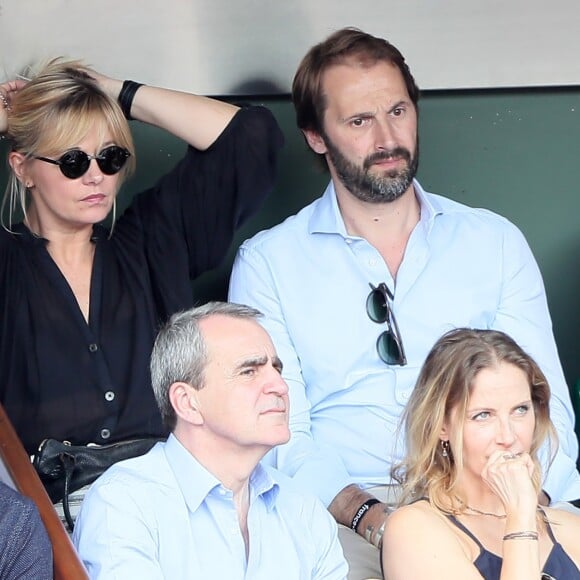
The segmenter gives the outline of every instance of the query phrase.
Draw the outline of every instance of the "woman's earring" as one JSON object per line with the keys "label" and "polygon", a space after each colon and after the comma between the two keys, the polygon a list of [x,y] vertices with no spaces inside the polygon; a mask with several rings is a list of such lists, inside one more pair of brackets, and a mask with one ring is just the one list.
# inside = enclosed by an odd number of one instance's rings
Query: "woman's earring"
{"label": "woman's earring", "polygon": [[443,457],[447,458],[449,455],[449,442],[447,441],[441,440],[442,454]]}

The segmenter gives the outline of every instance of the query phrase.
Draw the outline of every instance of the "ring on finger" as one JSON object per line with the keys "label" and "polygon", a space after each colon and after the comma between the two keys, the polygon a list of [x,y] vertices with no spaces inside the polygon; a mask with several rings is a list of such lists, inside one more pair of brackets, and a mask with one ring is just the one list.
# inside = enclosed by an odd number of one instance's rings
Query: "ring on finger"
{"label": "ring on finger", "polygon": [[0,101],[1,101],[4,108],[5,109],[9,111],[11,108],[10,104],[6,96],[1,92],[0,93]]}
{"label": "ring on finger", "polygon": [[506,453],[502,455],[502,457],[507,460],[509,460],[517,458],[517,455],[513,453]]}

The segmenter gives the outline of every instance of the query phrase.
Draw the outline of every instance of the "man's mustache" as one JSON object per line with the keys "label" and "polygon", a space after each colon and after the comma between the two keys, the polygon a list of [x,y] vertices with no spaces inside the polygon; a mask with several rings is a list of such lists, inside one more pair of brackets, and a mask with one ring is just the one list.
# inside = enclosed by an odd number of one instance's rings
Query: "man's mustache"
{"label": "man's mustache", "polygon": [[378,151],[372,154],[365,159],[363,166],[365,170],[368,170],[370,166],[380,161],[382,161],[396,158],[400,158],[404,159],[410,163],[411,157],[411,153],[406,149],[402,147],[397,147],[389,150],[384,150]]}

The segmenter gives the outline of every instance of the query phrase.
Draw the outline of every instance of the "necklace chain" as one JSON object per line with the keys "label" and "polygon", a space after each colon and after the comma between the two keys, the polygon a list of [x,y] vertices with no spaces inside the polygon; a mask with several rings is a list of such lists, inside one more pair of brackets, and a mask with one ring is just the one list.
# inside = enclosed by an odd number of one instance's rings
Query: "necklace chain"
{"label": "necklace chain", "polygon": [[470,506],[466,504],[464,504],[466,510],[470,511],[476,514],[481,515],[494,517],[500,519],[505,519],[507,516],[507,514],[498,514],[490,512],[486,512]]}
{"label": "necklace chain", "polygon": [[[473,513],[465,515],[471,515],[475,514],[493,517],[499,519],[506,519],[508,514],[500,514],[489,512],[484,511],[470,506],[465,503],[456,496],[456,500],[462,505],[464,509]],[[537,511],[541,511],[541,507],[537,505]]]}
{"label": "necklace chain", "polygon": [[500,514],[489,512],[477,509],[470,506],[463,501],[457,496],[455,498],[462,507],[467,511],[471,512],[473,513],[465,515],[472,515],[474,514],[487,516],[494,517],[498,519],[505,519],[507,516],[507,514]]}

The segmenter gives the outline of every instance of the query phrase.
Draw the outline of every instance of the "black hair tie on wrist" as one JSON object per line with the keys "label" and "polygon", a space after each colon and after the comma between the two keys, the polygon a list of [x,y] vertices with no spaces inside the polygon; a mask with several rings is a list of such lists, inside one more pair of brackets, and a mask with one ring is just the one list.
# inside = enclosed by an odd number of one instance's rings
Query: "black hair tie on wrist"
{"label": "black hair tie on wrist", "polygon": [[131,114],[131,109],[134,97],[137,91],[144,84],[129,80],[124,80],[122,87],[118,97],[118,102],[124,115],[127,120],[132,120]]}

